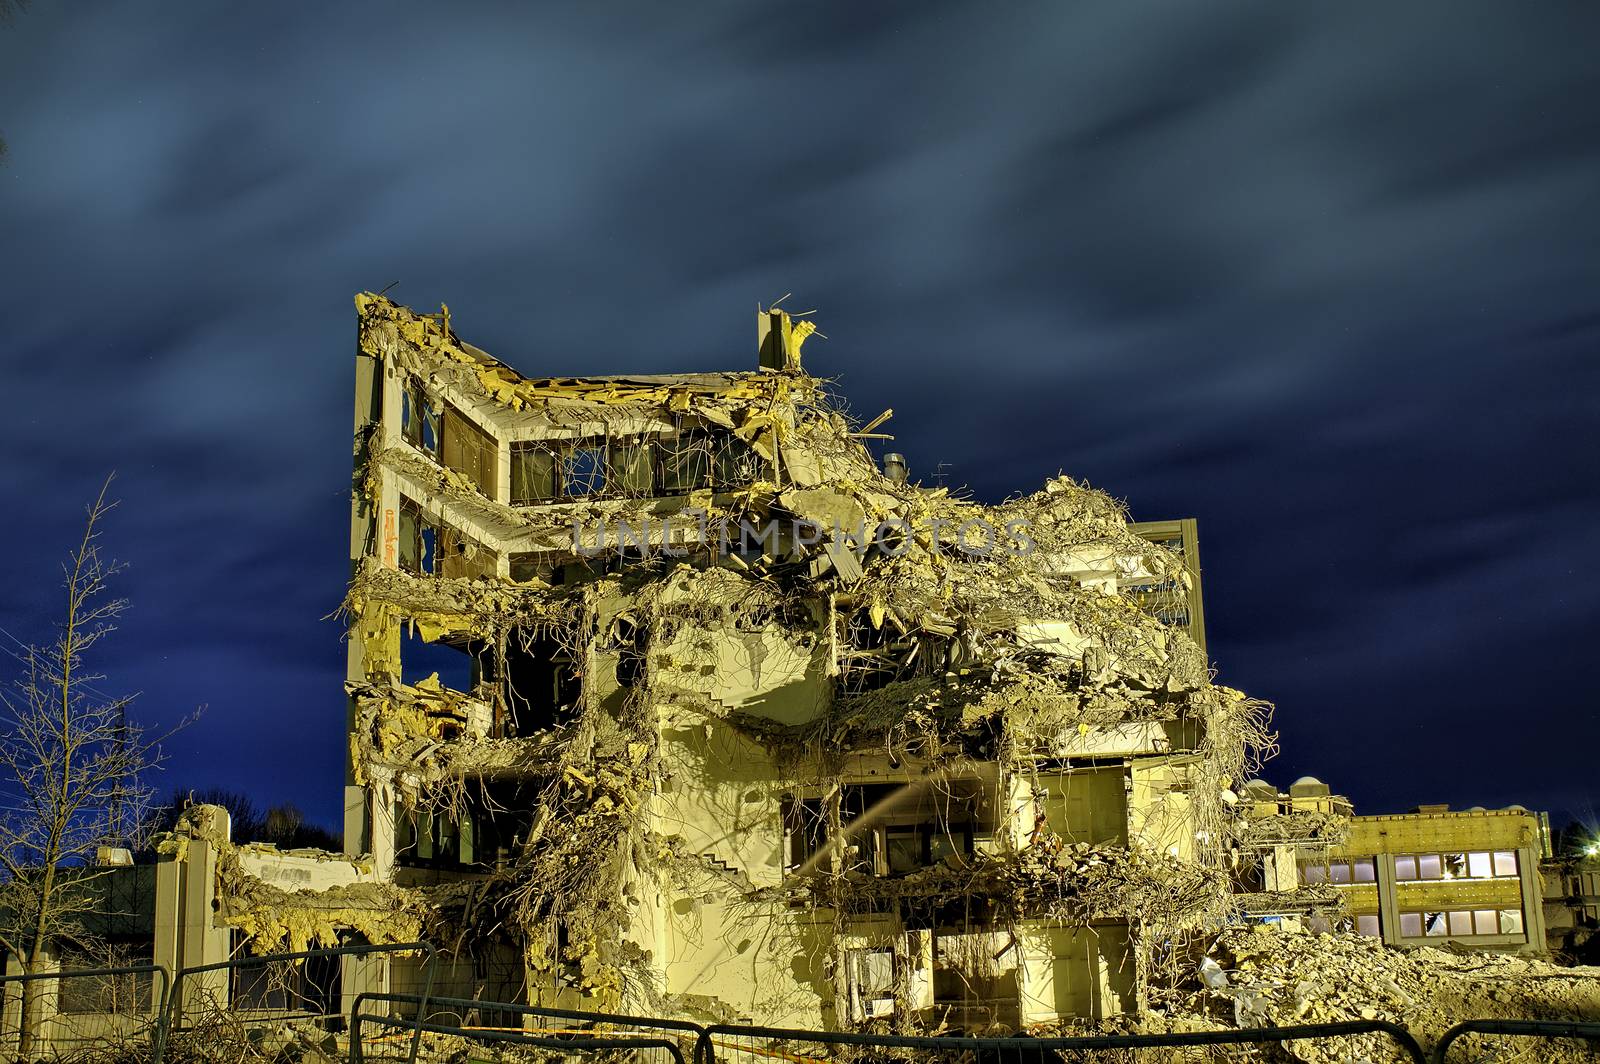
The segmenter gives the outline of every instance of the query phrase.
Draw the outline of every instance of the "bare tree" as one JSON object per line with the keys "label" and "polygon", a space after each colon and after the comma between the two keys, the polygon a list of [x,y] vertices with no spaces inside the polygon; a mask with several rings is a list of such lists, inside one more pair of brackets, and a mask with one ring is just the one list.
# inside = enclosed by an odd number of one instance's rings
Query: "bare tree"
{"label": "bare tree", "polygon": [[[88,509],[83,537],[64,565],[65,612],[52,642],[13,648],[18,674],[9,690],[0,689],[0,939],[0,946],[21,959],[26,974],[38,972],[58,945],[78,939],[99,893],[88,885],[108,871],[96,863],[98,847],[133,844],[150,795],[140,776],[160,761],[159,743],[127,718],[133,696],[107,697],[94,686],[105,678],[86,664],[86,657],[115,626],[128,603],[109,594],[109,583],[122,567],[101,553],[99,525],[117,503],[108,500],[109,477]],[[38,1030],[41,983],[27,980],[24,987],[20,1055],[27,1060]]]}

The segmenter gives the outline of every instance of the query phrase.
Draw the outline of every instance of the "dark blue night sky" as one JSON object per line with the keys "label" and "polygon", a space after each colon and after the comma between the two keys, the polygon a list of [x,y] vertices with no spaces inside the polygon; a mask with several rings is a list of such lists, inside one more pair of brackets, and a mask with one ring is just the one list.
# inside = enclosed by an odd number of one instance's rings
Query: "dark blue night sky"
{"label": "dark blue night sky", "polygon": [[447,301],[460,334],[525,372],[569,374],[743,368],[755,363],[754,307],[789,292],[830,338],[807,343],[808,367],[839,379],[858,414],[893,406],[897,445],[924,479],[945,462],[949,480],[993,501],[1064,470],[1126,498],[1138,518],[1199,518],[1212,652],[1224,681],[1276,702],[1283,751],[1267,778],[1320,775],[1370,814],[1436,801],[1594,815],[1600,723],[1594,680],[1600,597],[1600,8],[1594,4],[1040,4],[140,5],[37,1],[0,26],[0,366],[1,630],[23,640],[45,638],[58,595],[53,572],[102,476],[116,468],[122,507],[106,531],[134,606],[103,657],[107,689],[143,691],[138,712],[155,725],[208,705],[202,721],[174,738],[158,788],[225,786],[338,822],[344,750],[343,646],[334,620],[346,576],[355,291],[400,282],[390,295],[423,310]]}

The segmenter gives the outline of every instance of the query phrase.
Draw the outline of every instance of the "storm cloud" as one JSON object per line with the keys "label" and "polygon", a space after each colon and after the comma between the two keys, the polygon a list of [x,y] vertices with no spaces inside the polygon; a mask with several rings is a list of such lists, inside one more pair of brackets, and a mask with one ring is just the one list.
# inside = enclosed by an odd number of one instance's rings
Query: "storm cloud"
{"label": "storm cloud", "polygon": [[400,282],[391,295],[423,310],[447,303],[463,336],[530,374],[741,368],[754,362],[753,308],[787,292],[827,333],[805,352],[866,417],[886,407],[915,474],[998,500],[1062,469],[1126,498],[1138,518],[1198,517],[1212,651],[1222,680],[1277,702],[1282,754],[1265,769],[1279,783],[1314,772],[1373,813],[1434,801],[1590,812],[1598,713],[1586,672],[1600,613],[1594,558],[1600,542],[1600,86],[1594,5],[963,4],[403,5],[258,6],[38,3],[0,28],[0,214],[4,377],[0,630],[37,639],[51,619],[54,567],[100,477],[115,467],[123,505],[107,532],[135,607],[107,650],[108,687],[143,690],[140,714],[159,724],[206,703],[208,714],[170,743],[169,783],[236,786],[337,819],[345,726],[338,603],[346,580],[353,292]]}

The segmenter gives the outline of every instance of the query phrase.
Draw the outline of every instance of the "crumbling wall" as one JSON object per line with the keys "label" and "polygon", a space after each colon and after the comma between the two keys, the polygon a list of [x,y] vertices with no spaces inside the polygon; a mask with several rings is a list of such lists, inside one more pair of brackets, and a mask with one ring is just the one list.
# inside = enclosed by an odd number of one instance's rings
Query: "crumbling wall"
{"label": "crumbling wall", "polygon": [[[974,914],[944,937],[999,934],[1021,943],[1019,985],[1064,942],[1123,941],[1103,1002],[1142,995],[1158,964],[1151,943],[1218,925],[1232,912],[1222,861],[1223,795],[1270,743],[1265,704],[1211,684],[1206,658],[1186,636],[1115,592],[1122,581],[1186,587],[1183,561],[1131,532],[1119,502],[1065,476],[996,507],[884,477],[828,387],[786,359],[783,371],[634,378],[525,378],[456,337],[448,318],[360,296],[360,351],[382,368],[383,415],[363,431],[357,505],[372,529],[343,607],[364,673],[352,679],[351,776],[370,790],[372,815],[465,817],[513,780],[532,819],[505,858],[474,873],[470,905],[448,881],[416,885],[434,923],[455,936],[508,935],[522,946],[534,979],[606,1002],[729,1018],[864,1022],[875,1017],[852,980],[886,962],[845,944],[888,933],[896,1001],[934,1001],[936,926],[953,907]],[[968,788],[979,777],[992,799],[981,824],[927,825],[945,857],[906,873],[859,870],[874,810],[854,807],[887,784]],[[581,678],[581,694],[541,728],[512,736],[505,684],[489,673],[530,638]],[[1049,828],[1050,793],[1094,761],[1131,789],[1118,837],[1080,842]],[[474,691],[399,680],[400,627],[476,654]],[[572,477],[579,463],[604,461],[606,490],[515,506],[515,477]],[[455,553],[426,573],[391,525],[403,510]],[[795,808],[817,818],[815,853],[795,862]],[[482,436],[526,457],[515,471],[468,452]],[[662,495],[639,455],[654,455],[681,490]],[[437,407],[445,441],[431,450],[425,434]],[[1040,991],[1035,1000],[1076,1000],[1076,992]],[[421,429],[399,418],[426,409]],[[770,529],[751,547],[743,529]]]}

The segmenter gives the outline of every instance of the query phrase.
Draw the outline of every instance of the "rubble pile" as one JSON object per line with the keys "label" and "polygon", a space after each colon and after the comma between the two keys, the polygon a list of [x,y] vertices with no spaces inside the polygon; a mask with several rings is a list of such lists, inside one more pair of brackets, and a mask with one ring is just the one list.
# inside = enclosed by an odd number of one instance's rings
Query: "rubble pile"
{"label": "rubble pile", "polygon": [[[1412,1032],[1427,1051],[1449,1027],[1466,1019],[1530,1019],[1600,1021],[1600,969],[1564,967],[1514,954],[1432,949],[1395,950],[1370,937],[1346,933],[1313,933],[1288,925],[1229,929],[1212,939],[1192,982],[1147,1019],[1144,1030],[1191,1029],[1210,1026],[1263,1027],[1374,1019],[1395,1023]],[[1592,1061],[1596,1054],[1580,1043],[1558,1040],[1473,1038],[1451,1050],[1462,1059],[1484,1059],[1487,1046],[1506,1058]],[[1294,1042],[1295,1054],[1304,1060],[1350,1060],[1354,1039],[1334,1039],[1318,1043]],[[1379,1035],[1362,1036],[1362,1057],[1379,1061],[1396,1055],[1394,1043]]]}

